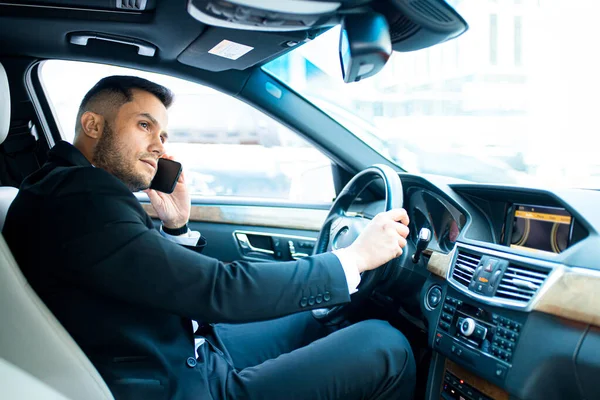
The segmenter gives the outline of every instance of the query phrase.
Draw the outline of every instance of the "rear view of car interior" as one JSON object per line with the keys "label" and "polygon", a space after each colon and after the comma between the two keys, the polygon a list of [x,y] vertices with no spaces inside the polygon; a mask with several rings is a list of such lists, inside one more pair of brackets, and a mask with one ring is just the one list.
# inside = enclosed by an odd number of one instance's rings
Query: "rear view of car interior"
{"label": "rear view of car interior", "polygon": [[[181,159],[192,190],[191,229],[200,231],[208,242],[203,254],[229,263],[238,260],[257,262],[291,261],[350,245],[374,216],[398,203],[408,212],[410,233],[403,254],[375,272],[365,274],[351,304],[327,309],[322,295],[306,297],[305,306],[321,324],[332,325],[374,318],[386,320],[408,338],[417,364],[414,399],[509,400],[600,399],[600,190],[596,133],[578,134],[587,123],[553,123],[555,118],[581,115],[584,111],[551,107],[553,94],[570,92],[569,79],[556,75],[572,63],[556,55],[556,65],[544,64],[538,70],[526,63],[536,45],[555,51],[553,43],[532,41],[522,47],[518,39],[540,10],[559,6],[548,0],[0,0],[0,230],[21,183],[47,161],[47,152],[62,140],[72,140],[76,107],[93,83],[107,74],[137,74],[173,85],[176,99],[170,117],[174,154]],[[118,399],[93,364],[27,282],[3,237],[0,241],[0,399]],[[461,39],[469,38],[472,54],[485,53],[486,64],[471,60],[470,74],[460,75]],[[451,125],[445,117],[425,118],[440,109],[453,109],[461,125]],[[531,106],[528,94],[538,88],[551,108]],[[161,224],[147,196],[139,191],[136,196],[157,225]],[[592,3],[581,0],[571,2],[578,15],[591,14]],[[530,105],[544,125],[527,122]],[[593,62],[577,79],[594,79]],[[463,116],[462,92],[474,95]],[[482,50],[509,41],[512,50]],[[536,149],[532,156],[515,150],[514,144]],[[510,35],[505,40],[502,25],[510,13]],[[510,68],[498,61],[508,53],[514,62]],[[585,51],[574,43],[564,55]],[[486,107],[498,107],[497,116],[487,117]],[[571,1],[555,0],[561,7],[570,8]],[[356,109],[348,109],[350,92]],[[566,185],[552,185],[565,176]],[[408,63],[421,54],[423,62]],[[598,36],[589,25],[588,36]],[[548,88],[545,78],[557,84]]]}

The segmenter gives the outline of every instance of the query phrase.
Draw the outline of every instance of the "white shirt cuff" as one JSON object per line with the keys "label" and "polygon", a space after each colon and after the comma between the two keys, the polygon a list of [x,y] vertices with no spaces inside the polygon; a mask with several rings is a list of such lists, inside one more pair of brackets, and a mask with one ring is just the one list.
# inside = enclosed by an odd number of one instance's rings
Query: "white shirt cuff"
{"label": "white shirt cuff", "polygon": [[171,235],[164,232],[161,225],[160,230],[160,234],[167,239],[171,241],[179,244],[191,246],[195,246],[198,242],[201,236],[199,231],[193,231],[188,228],[188,232],[181,235]]}
{"label": "white shirt cuff", "polygon": [[348,253],[342,249],[337,250],[333,250],[332,253],[337,256],[341,264],[345,274],[349,292],[350,295],[358,291],[357,287],[360,284],[361,278],[355,258],[350,257]]}

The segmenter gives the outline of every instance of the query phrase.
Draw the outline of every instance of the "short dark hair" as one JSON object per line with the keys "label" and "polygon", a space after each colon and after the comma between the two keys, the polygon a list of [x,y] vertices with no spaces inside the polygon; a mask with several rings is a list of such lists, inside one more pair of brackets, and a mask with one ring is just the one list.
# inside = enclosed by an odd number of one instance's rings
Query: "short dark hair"
{"label": "short dark hair", "polygon": [[76,136],[79,131],[79,126],[81,117],[86,111],[101,112],[109,107],[116,111],[124,104],[133,100],[133,91],[135,89],[147,92],[158,98],[167,109],[173,104],[174,94],[167,88],[163,86],[142,78],[134,76],[122,76],[116,75],[103,78],[94,85],[87,93],[81,102],[77,116],[76,129]]}

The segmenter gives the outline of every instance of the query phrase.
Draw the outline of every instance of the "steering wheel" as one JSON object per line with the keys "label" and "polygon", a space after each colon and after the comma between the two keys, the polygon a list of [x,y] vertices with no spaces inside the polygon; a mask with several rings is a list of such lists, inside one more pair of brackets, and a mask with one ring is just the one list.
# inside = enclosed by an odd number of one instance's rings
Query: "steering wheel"
{"label": "steering wheel", "polygon": [[[317,254],[346,247],[353,243],[370,221],[366,217],[349,215],[347,213],[351,205],[365,189],[375,180],[382,179],[385,192],[385,211],[403,207],[403,193],[402,184],[397,172],[387,165],[376,164],[361,171],[350,180],[335,200],[322,227],[315,246],[314,254]],[[361,281],[358,287],[358,291],[352,295],[352,300],[363,299],[370,294],[385,272],[388,265],[375,269],[366,271],[361,274]],[[327,325],[339,324],[344,318],[349,304],[312,310],[313,316],[320,322]]]}

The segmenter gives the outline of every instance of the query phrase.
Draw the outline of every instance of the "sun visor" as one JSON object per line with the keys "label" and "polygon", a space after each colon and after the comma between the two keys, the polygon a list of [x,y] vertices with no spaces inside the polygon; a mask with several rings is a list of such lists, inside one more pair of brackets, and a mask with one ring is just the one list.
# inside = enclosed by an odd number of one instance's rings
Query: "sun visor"
{"label": "sun visor", "polygon": [[267,59],[274,58],[306,41],[316,37],[316,31],[283,32],[279,33],[271,32],[253,32],[249,35],[247,31],[210,27],[185,50],[177,58],[179,62],[194,67],[216,72],[232,69],[243,70]]}

